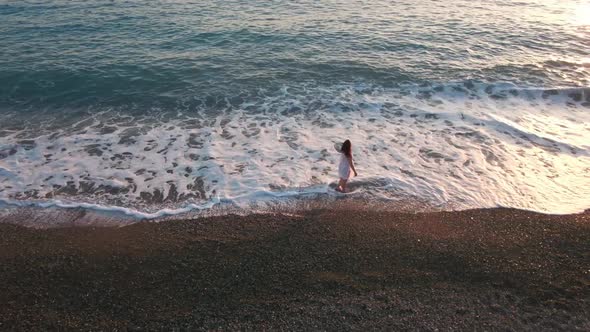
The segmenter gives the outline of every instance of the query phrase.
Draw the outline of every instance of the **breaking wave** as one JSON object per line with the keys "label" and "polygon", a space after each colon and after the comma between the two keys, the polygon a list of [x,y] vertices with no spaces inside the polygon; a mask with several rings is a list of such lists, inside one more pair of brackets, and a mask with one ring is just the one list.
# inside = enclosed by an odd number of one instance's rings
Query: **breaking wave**
{"label": "breaking wave", "polygon": [[141,218],[154,218],[208,208],[223,202],[245,207],[263,201],[275,201],[315,195],[337,198],[331,187],[335,183],[337,154],[333,145],[347,138],[351,139],[359,176],[351,181],[356,197],[394,201],[415,198],[436,207],[465,208],[503,206],[555,213],[580,212],[590,206],[590,88],[563,88],[549,89],[523,88],[507,83],[489,84],[467,81],[457,83],[411,85],[386,88],[364,85],[347,85],[327,87],[297,86],[239,96],[217,97],[208,96],[183,108],[132,113],[113,108],[83,112],[66,126],[59,116],[40,112],[26,120],[14,120],[14,114],[2,114],[3,127],[0,131],[0,198],[4,204],[111,210]]}

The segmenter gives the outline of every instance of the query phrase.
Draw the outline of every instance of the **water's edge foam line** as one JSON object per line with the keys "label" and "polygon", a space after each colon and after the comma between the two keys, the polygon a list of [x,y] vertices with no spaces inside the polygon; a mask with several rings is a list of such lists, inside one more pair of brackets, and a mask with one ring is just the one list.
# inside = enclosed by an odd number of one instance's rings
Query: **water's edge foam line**
{"label": "water's edge foam line", "polygon": [[[324,194],[328,195],[327,186],[319,186],[303,191],[290,190],[281,192],[275,192],[261,191],[253,193],[249,195],[235,197],[231,199],[216,197],[201,204],[190,203],[180,208],[171,209],[167,208],[161,209],[155,212],[145,212],[120,206],[96,204],[83,202],[66,202],[54,199],[40,201],[38,200],[17,200],[0,198],[0,209],[5,207],[28,208],[36,208],[47,209],[51,208],[68,209],[81,209],[104,213],[113,213],[140,220],[150,220],[179,215],[197,211],[208,210],[224,204],[230,205],[235,204],[241,201],[247,201],[254,202],[253,198],[255,198],[260,202],[264,201],[264,198],[271,199],[281,199]],[[345,194],[334,193],[334,196],[344,196]]]}
{"label": "water's edge foam line", "polygon": [[203,205],[191,204],[179,209],[163,209],[153,213],[148,213],[122,207],[87,203],[75,203],[63,202],[59,200],[53,200],[40,202],[38,201],[24,201],[0,199],[0,208],[7,207],[28,208],[26,207],[39,208],[82,209],[106,213],[115,213],[141,220],[157,219],[162,217],[178,215],[196,210],[206,209],[214,206],[219,203],[215,201],[211,201]]}

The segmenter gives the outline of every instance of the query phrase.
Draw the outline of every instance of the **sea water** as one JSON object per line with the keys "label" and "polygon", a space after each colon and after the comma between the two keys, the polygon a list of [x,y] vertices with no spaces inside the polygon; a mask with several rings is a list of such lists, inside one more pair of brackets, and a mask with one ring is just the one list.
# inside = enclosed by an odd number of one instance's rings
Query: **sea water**
{"label": "sea water", "polygon": [[338,154],[333,145],[350,138],[359,176],[351,179],[352,197],[383,201],[415,200],[436,208],[451,209],[504,206],[554,213],[578,212],[590,207],[590,5],[585,1],[532,0],[362,1],[161,1],[45,0],[0,2],[0,200],[5,206],[78,207],[119,211],[148,218],[228,203],[241,206],[309,197],[316,199],[341,197],[332,189],[337,179]]}

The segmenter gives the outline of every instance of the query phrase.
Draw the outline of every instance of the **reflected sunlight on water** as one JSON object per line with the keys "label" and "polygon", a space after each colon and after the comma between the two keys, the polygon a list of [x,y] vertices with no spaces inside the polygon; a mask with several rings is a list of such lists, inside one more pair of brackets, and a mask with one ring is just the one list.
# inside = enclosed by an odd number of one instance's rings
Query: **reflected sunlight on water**
{"label": "reflected sunlight on water", "polygon": [[586,3],[586,4],[579,5],[579,6],[575,11],[575,17],[573,21],[573,24],[582,25],[590,25],[590,3]]}

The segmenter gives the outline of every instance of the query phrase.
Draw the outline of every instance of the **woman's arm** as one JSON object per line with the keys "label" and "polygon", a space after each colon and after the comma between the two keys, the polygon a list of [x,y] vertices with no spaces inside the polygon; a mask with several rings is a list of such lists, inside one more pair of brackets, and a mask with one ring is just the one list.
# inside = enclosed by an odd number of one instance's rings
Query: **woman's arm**
{"label": "woman's arm", "polygon": [[355,176],[357,176],[357,171],[356,171],[352,157],[352,156],[347,158],[350,166],[353,171]]}

